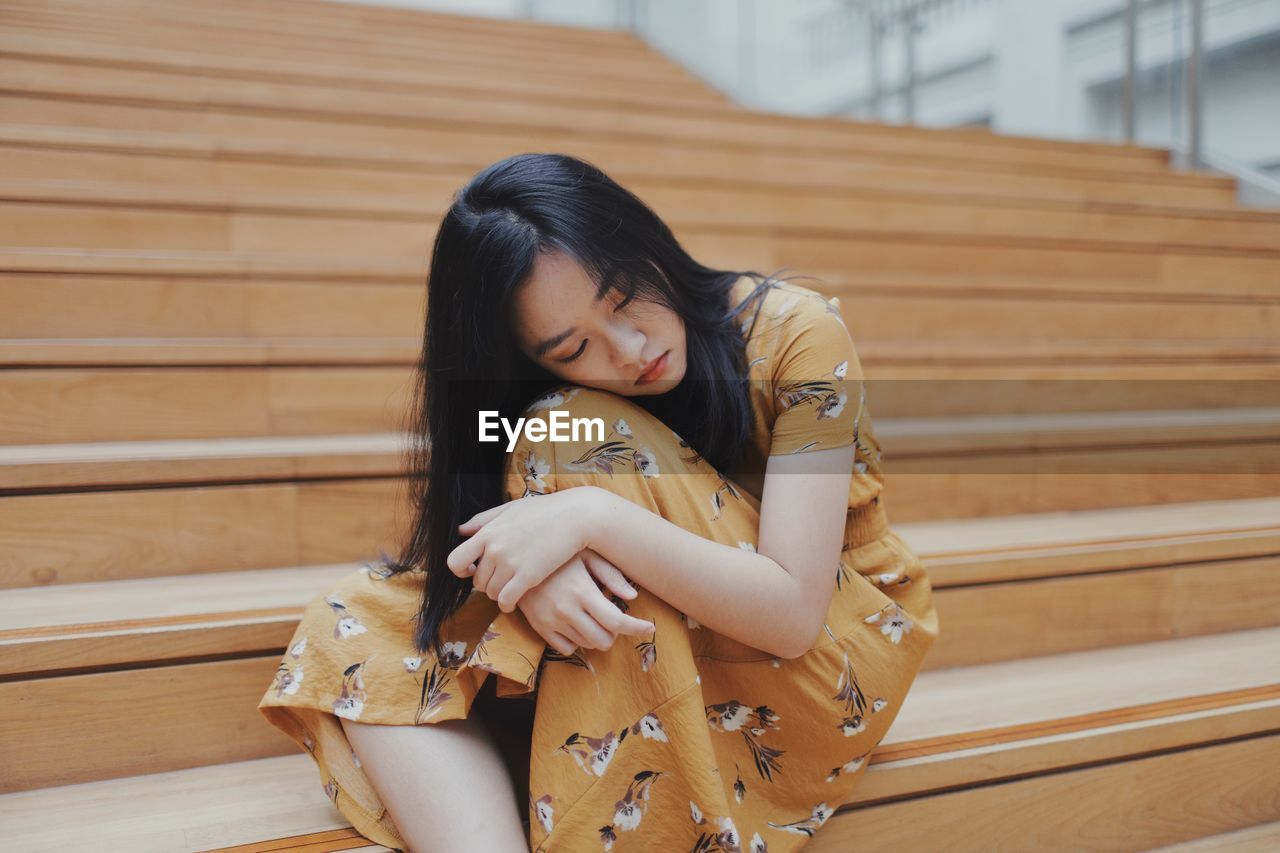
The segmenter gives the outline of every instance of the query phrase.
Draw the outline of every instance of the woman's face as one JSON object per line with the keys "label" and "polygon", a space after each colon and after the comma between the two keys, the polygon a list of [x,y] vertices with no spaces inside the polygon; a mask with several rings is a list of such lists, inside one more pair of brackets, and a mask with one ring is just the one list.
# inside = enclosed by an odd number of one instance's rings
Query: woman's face
{"label": "woman's face", "polygon": [[[597,300],[595,284],[574,258],[559,252],[539,255],[529,280],[515,292],[513,316],[518,345],[526,356],[566,381],[630,396],[662,394],[678,386],[686,371],[686,334],[681,316],[665,305],[642,301],[638,296],[622,305],[626,293],[615,287]],[[646,368],[654,370],[649,376],[641,377]]]}

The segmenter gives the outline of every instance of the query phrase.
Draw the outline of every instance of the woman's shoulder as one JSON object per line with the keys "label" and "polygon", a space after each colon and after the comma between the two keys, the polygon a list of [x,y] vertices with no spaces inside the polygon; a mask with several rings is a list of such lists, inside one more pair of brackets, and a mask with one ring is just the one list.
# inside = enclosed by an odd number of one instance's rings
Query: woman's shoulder
{"label": "woman's shoulder", "polygon": [[[788,281],[774,281],[767,282],[751,302],[743,307],[738,316],[740,327],[747,340],[749,349],[755,350],[757,358],[784,346],[806,327],[834,320],[843,326],[838,298],[829,298],[813,288]],[[747,279],[735,285],[736,292],[744,298],[755,290],[755,281]]]}

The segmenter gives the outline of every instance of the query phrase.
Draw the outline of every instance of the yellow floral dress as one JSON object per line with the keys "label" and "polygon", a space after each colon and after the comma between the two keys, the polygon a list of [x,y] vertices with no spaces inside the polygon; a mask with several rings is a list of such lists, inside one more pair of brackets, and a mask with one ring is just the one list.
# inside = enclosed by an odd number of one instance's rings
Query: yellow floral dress
{"label": "yellow floral dress", "polygon": [[[751,444],[738,479],[717,471],[666,425],[625,397],[581,386],[562,386],[529,405],[524,416],[542,419],[553,408],[609,424],[604,441],[540,442],[520,438],[506,468],[506,499],[529,499],[582,484],[607,488],[703,537],[734,547],[755,550],[766,457],[857,445],[842,556],[832,568],[833,595],[823,630],[809,651],[793,659],[779,658],[710,630],[637,584],[638,596],[613,603],[657,628],[650,637],[620,637],[609,650],[579,649],[567,657],[548,647],[517,609],[508,615],[477,591],[446,626],[442,658],[419,652],[412,644],[412,621],[421,601],[423,573],[390,574],[377,562],[366,565],[311,601],[260,705],[261,712],[315,759],[326,793],[360,833],[374,841],[402,850],[405,845],[354,754],[337,717],[378,724],[417,725],[467,717],[488,677],[500,704],[533,697],[536,707],[529,761],[527,822],[532,851],[795,851],[804,845],[848,798],[896,715],[939,629],[930,582],[918,557],[889,529],[880,498],[883,483],[880,448],[874,436],[860,364],[835,300],[788,281],[768,288],[747,346],[755,421]],[[744,277],[734,286],[735,306],[756,283]],[[754,305],[740,316],[746,334]]]}

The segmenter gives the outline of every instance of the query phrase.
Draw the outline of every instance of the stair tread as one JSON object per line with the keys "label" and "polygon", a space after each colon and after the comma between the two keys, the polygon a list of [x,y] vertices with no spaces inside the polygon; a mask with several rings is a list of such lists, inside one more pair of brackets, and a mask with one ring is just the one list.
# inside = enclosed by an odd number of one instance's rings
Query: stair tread
{"label": "stair tread", "polygon": [[[764,132],[776,129],[785,131],[808,127],[825,138],[843,141],[864,138],[930,146],[945,145],[950,141],[994,156],[1014,154],[1070,156],[1076,162],[1095,161],[1100,164],[1110,164],[1112,171],[1168,172],[1168,150],[1160,147],[1085,141],[1053,140],[1034,136],[998,135],[966,129],[955,129],[951,132],[903,126],[853,122],[846,119],[830,119],[762,113],[721,108],[724,123],[741,123]],[[113,47],[99,39],[95,41],[79,39],[89,45],[82,50],[97,52],[108,62],[111,54],[126,51],[131,62],[170,71],[163,58],[155,58],[151,49]],[[214,71],[200,77],[198,69],[188,70],[193,64],[189,57],[181,59],[171,67],[181,74],[191,74],[214,83],[220,79]],[[43,58],[33,45],[22,43],[14,46],[36,59]],[[43,33],[40,41],[78,44],[74,38],[53,39]],[[659,61],[645,64],[660,70],[672,66],[655,54]],[[699,135],[695,130],[685,132],[690,138]],[[676,78],[676,85],[686,86],[684,80]],[[51,55],[56,58],[59,54],[55,48]]]}
{"label": "stair tread", "polygon": [[[1010,176],[1026,186],[1001,184],[989,189],[976,183],[965,184],[963,191],[938,189],[931,177],[941,168],[928,162],[876,163],[877,172],[868,168],[872,163],[850,158],[828,158],[832,164],[844,164],[841,173],[824,183],[802,170],[781,179],[759,170],[743,174],[738,185],[799,190],[805,189],[892,190],[900,185],[877,179],[881,173],[908,180],[899,186],[905,191],[1017,199],[1122,204],[1126,210],[1142,209],[1197,212],[1226,211],[1235,214],[1268,213],[1264,210],[1239,208],[1230,192],[1234,179],[1180,172],[1142,173],[1125,178],[1111,174],[1095,178],[1082,175],[1069,179],[1033,174]],[[344,170],[444,170],[440,174],[450,173],[461,165],[428,149],[419,153],[371,142],[357,146],[334,139],[282,140],[253,137],[213,137],[179,132],[129,129],[108,131],[87,127],[14,123],[0,128],[0,144],[127,154],[151,153],[200,159],[233,156],[241,160],[265,159],[297,165],[328,164]],[[1045,193],[1046,179],[1058,185],[1080,188],[1104,181],[1112,189],[1117,183],[1135,190],[1134,196],[1096,198],[1076,192]],[[1194,202],[1146,197],[1153,187],[1199,190]],[[685,177],[717,177],[717,173],[668,164],[660,174],[670,179]],[[795,157],[779,151],[759,158],[776,165],[794,164]],[[612,173],[627,181],[627,164],[621,162]],[[996,174],[979,168],[973,171],[990,181]],[[743,160],[729,159],[725,168],[735,168]],[[679,139],[671,139],[668,145],[679,146]]]}
{"label": "stair tread", "polygon": [[[656,186],[641,180],[647,195],[660,194],[655,202],[666,208],[665,219],[675,230],[796,230],[818,228],[824,221],[827,239],[839,231],[852,235],[910,234],[913,238],[931,241],[973,236],[985,241],[1012,245],[1045,240],[1161,252],[1174,243],[1187,252],[1275,258],[1280,234],[1280,212],[1263,210],[1140,207],[1083,200],[1076,202],[974,196],[959,192],[921,193],[916,191],[853,189],[835,195],[801,187],[704,188],[703,208],[695,208],[679,187]],[[7,201],[94,209],[111,208],[162,210],[192,214],[188,240],[210,226],[208,217],[235,214],[257,214],[276,219],[328,217],[396,225],[440,219],[447,204],[433,194],[420,199],[373,192],[310,190],[175,183],[124,183],[93,180],[0,178],[0,195]],[[839,221],[830,221],[834,210],[840,211]],[[685,188],[697,184],[697,180],[684,180]],[[929,217],[913,215],[928,208]]]}
{"label": "stair tread", "polygon": [[56,629],[79,632],[145,630],[147,624],[184,621],[193,624],[195,617],[222,622],[232,619],[253,620],[286,608],[299,615],[301,606],[316,593],[360,566],[356,562],[298,567],[117,580],[90,583],[5,590],[0,593],[0,646],[21,634],[54,634]]}
{"label": "stair tread", "polygon": [[[421,257],[388,255],[376,256],[346,254],[320,257],[314,253],[180,249],[163,249],[0,246],[0,273],[107,273],[142,277],[261,278],[360,282],[397,282],[417,288],[421,287]],[[1250,302],[1280,298],[1280,293],[1269,295],[1261,284],[1249,291],[1233,292],[1230,280],[1198,285],[1193,282],[1138,282],[1109,274],[1094,276],[1057,274],[1040,278],[1020,273],[948,271],[850,270],[815,268],[799,280],[801,284],[820,282],[819,288],[834,294],[856,288],[875,288],[887,293],[913,288],[941,289],[948,293],[975,294],[1004,297],[1019,294],[1041,296],[1049,292],[1073,295],[1128,296],[1141,299]]]}
{"label": "stair tread", "polygon": [[[268,621],[291,626],[309,598],[359,566],[355,562],[18,588],[0,592],[0,670],[13,671],[33,644],[60,642],[70,644],[60,659],[81,667],[120,661],[106,657],[105,642],[110,637],[128,637],[162,630],[181,631],[256,625]],[[1205,559],[1275,553],[1280,543],[1280,497],[1063,512],[1038,513],[957,521],[895,523],[894,529],[929,567],[935,589],[970,580],[968,562],[981,563],[990,580],[1012,580],[1037,573],[1037,559],[1058,557],[1065,551],[1089,549],[1094,555],[1086,569],[1100,572],[1097,553],[1113,552],[1114,569],[1126,568],[1136,561],[1157,561],[1163,549],[1179,548],[1184,561],[1190,545],[1202,544]],[[205,653],[214,653],[219,646],[215,639]],[[1040,569],[1039,575],[1064,571]]]}
{"label": "stair tread", "polygon": [[[863,797],[886,793],[893,775],[911,776],[918,783],[920,765],[947,760],[969,765],[970,777],[981,777],[991,756],[1040,751],[1048,740],[1070,743],[1044,771],[1115,756],[1111,733],[1125,726],[1178,729],[1188,717],[1206,713],[1221,715],[1268,711],[1272,728],[1280,699],[1280,628],[1269,628],[923,672],[879,748],[864,783]],[[91,838],[97,846],[128,833],[132,849],[204,849],[342,828],[346,824],[324,795],[311,757],[301,754],[1,795],[0,818],[12,842],[27,850],[59,849]],[[76,820],[59,820],[57,816],[74,808]],[[1257,716],[1251,726],[1267,724]]]}
{"label": "stair tread", "polygon": [[[78,364],[85,363],[171,364],[178,361],[205,363],[256,361],[409,362],[419,356],[420,341],[412,337],[333,336],[329,337],[276,336],[266,337],[89,338],[10,338],[0,341],[0,360],[10,363]],[[978,340],[953,339],[933,341],[862,338],[858,343],[859,355],[905,364],[987,362],[1036,359],[1044,364],[1064,367],[1063,360],[1104,363],[1123,359],[1129,363],[1216,360],[1272,362],[1280,358],[1280,340],[1261,336],[1254,338],[1136,339],[1119,337],[1046,340],[1041,338]]]}
{"label": "stair tread", "polygon": [[1175,844],[1152,849],[1147,853],[1273,853],[1280,848],[1280,822],[1272,822]]}

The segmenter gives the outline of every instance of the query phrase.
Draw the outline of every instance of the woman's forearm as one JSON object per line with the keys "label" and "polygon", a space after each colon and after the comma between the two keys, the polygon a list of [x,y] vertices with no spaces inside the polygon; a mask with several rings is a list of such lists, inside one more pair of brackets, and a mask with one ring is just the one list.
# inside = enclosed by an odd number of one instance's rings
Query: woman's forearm
{"label": "woman's forearm", "polygon": [[809,647],[820,628],[793,576],[774,560],[762,554],[708,540],[610,491],[601,488],[596,513],[587,523],[587,544],[637,583],[708,628],[750,646],[783,657],[790,657]]}

